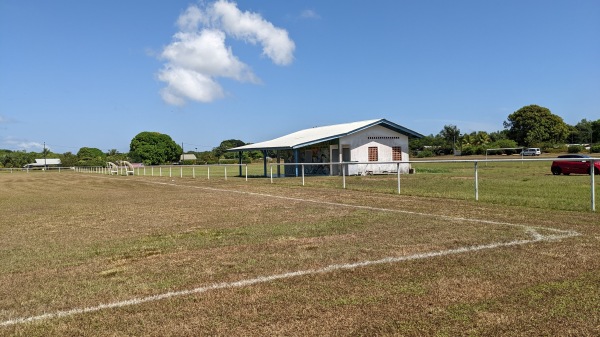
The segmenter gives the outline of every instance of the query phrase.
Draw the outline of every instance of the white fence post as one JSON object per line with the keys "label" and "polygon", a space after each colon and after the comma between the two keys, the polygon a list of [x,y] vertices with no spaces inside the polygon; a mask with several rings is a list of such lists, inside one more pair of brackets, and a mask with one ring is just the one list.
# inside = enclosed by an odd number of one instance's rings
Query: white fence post
{"label": "white fence post", "polygon": [[400,194],[400,187],[401,189],[400,182],[400,163],[397,163],[397,186],[398,194]]}
{"label": "white fence post", "polygon": [[248,181],[248,166],[249,165],[245,164],[245,180]]}
{"label": "white fence post", "polygon": [[477,201],[479,200],[478,185],[478,163],[476,160],[474,164],[475,174],[475,200]]}
{"label": "white fence post", "polygon": [[301,164],[302,178],[302,186],[305,186],[305,179],[304,168],[304,164]]}
{"label": "white fence post", "polygon": [[210,166],[207,166],[207,177],[209,181],[210,179]]}
{"label": "white fence post", "polygon": [[270,170],[270,181],[272,185],[273,183],[273,166],[271,163]]}
{"label": "white fence post", "polygon": [[227,166],[224,166],[224,168],[225,180],[227,180]]}
{"label": "white fence post", "polygon": [[346,189],[346,178],[345,173],[346,175],[345,169],[346,165],[342,164],[341,163],[342,168],[343,182],[343,189]]}

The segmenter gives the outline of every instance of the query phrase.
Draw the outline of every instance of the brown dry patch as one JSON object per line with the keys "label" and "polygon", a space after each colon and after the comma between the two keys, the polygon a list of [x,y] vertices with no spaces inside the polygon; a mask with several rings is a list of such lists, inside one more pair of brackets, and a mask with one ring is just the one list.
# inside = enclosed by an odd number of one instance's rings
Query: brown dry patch
{"label": "brown dry patch", "polygon": [[[2,209],[0,247],[0,318],[6,319],[87,306],[201,286],[299,270],[319,268],[336,263],[348,263],[502,241],[531,238],[523,229],[502,225],[494,225],[433,216],[442,215],[578,230],[585,235],[575,238],[392,264],[380,265],[288,279],[236,289],[224,289],[133,306],[2,328],[0,334],[33,335],[335,335],[553,335],[566,331],[573,335],[593,335],[599,333],[598,321],[600,260],[598,214],[547,211],[543,216],[528,209],[496,207],[463,201],[410,197],[334,189],[272,186],[264,181],[227,181],[60,174],[0,175]],[[325,202],[361,205],[428,214],[396,213],[346,207]],[[269,195],[323,201],[313,203],[275,198]]]}

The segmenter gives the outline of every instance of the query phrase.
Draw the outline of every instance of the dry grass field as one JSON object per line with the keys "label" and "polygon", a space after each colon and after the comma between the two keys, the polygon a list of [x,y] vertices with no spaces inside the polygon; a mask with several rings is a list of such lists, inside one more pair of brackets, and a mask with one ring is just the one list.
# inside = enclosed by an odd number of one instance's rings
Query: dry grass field
{"label": "dry grass field", "polygon": [[417,336],[600,336],[600,213],[507,206],[464,200],[290,184],[268,184],[262,179],[201,179],[42,172],[0,174],[0,336],[191,336],[210,335],[361,336],[384,335]]}

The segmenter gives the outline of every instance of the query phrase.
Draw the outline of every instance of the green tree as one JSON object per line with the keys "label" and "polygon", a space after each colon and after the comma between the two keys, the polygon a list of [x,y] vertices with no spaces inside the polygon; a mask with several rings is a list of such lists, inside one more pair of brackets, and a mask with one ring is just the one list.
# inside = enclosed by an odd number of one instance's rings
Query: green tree
{"label": "green tree", "polygon": [[479,131],[475,134],[474,139],[474,145],[483,146],[484,146],[491,142],[491,139],[488,133],[484,131]]}
{"label": "green tree", "polygon": [[508,131],[509,138],[524,146],[532,146],[545,143],[555,144],[564,142],[569,134],[569,127],[560,116],[552,114],[549,109],[535,105],[530,105],[521,108],[508,116],[508,120],[504,122],[504,126]]}
{"label": "green tree", "polygon": [[218,147],[213,148],[213,152],[215,157],[218,158],[224,157],[230,159],[234,158],[238,154],[232,153],[228,153],[227,151],[228,149],[241,146],[246,145],[243,141],[235,139],[228,139],[230,140],[226,140],[222,141]]}
{"label": "green tree", "polygon": [[196,152],[197,162],[200,164],[213,164],[218,163],[218,158],[215,157],[213,151],[204,151],[202,152]]}
{"label": "green tree", "polygon": [[82,147],[77,153],[77,161],[76,166],[105,166],[106,156],[99,148]]}
{"label": "green tree", "polygon": [[600,119],[595,121],[591,121],[586,119],[583,119],[570,129],[569,142],[573,144],[579,144],[598,143],[600,140]]}
{"label": "green tree", "polygon": [[129,155],[133,162],[142,162],[146,165],[156,165],[178,161],[182,152],[182,148],[167,135],[155,132],[144,131],[135,136],[130,143],[130,151]]}
{"label": "green tree", "polygon": [[432,155],[449,154],[452,152],[451,144],[448,146],[445,139],[443,139],[440,135],[434,136],[432,133],[431,135],[416,139],[412,139],[409,143],[409,148],[413,155],[418,155],[423,152],[428,151],[426,156],[430,156],[429,153]]}
{"label": "green tree", "polygon": [[460,141],[460,129],[455,125],[444,125],[443,129],[440,131],[439,136],[445,140],[447,145],[451,146],[453,150],[454,149],[456,148],[456,143]]}
{"label": "green tree", "polygon": [[591,122],[592,136],[590,137],[590,141],[595,144],[599,144],[600,142],[600,119]]}
{"label": "green tree", "polygon": [[128,160],[128,154],[124,153],[119,153],[118,150],[114,149],[110,149],[107,153],[106,160],[107,162],[111,162],[115,163]]}
{"label": "green tree", "polygon": [[10,168],[18,168],[22,167],[27,164],[34,162],[37,155],[39,154],[32,152],[26,153],[25,151],[21,151],[1,150],[0,153],[0,163],[1,167]]}
{"label": "green tree", "polygon": [[59,157],[61,160],[61,166],[66,167],[70,167],[77,166],[78,158],[77,156],[70,152],[66,152],[66,153],[59,155]]}

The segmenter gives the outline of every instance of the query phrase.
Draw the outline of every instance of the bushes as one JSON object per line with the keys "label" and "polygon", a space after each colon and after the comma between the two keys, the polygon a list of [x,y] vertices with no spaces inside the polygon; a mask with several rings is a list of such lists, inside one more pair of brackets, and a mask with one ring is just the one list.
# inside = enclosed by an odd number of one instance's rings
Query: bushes
{"label": "bushes", "polygon": [[582,151],[583,149],[583,147],[579,145],[570,145],[568,148],[568,153],[578,153]]}
{"label": "bushes", "polygon": [[594,153],[600,153],[600,144],[596,144],[598,145],[591,146],[591,152]]}
{"label": "bushes", "polygon": [[546,147],[542,148],[542,150],[544,153],[556,154],[565,152],[564,151],[564,147]]}
{"label": "bushes", "polygon": [[436,155],[430,150],[422,150],[417,153],[417,158],[421,158],[432,157]]}
{"label": "bushes", "polygon": [[464,146],[463,149],[462,147],[461,156],[465,156],[479,154],[483,154],[486,152],[485,151],[482,147],[478,146]]}
{"label": "bushes", "polygon": [[[239,159],[221,159],[217,162],[220,164],[239,164]],[[252,163],[252,160],[249,158],[243,158],[242,160],[242,164],[248,164]]]}

